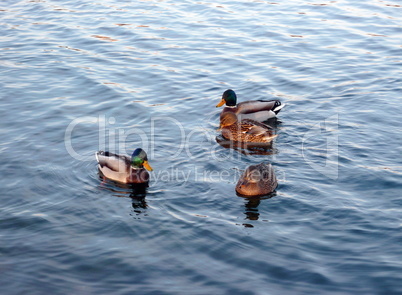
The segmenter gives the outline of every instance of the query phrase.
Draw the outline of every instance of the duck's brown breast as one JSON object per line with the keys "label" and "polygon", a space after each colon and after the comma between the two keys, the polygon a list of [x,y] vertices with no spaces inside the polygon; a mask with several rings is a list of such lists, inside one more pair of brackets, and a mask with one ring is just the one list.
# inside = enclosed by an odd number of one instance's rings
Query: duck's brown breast
{"label": "duck's brown breast", "polygon": [[149,181],[149,173],[143,168],[139,169],[131,169],[131,173],[130,174],[127,178],[127,183],[145,183]]}

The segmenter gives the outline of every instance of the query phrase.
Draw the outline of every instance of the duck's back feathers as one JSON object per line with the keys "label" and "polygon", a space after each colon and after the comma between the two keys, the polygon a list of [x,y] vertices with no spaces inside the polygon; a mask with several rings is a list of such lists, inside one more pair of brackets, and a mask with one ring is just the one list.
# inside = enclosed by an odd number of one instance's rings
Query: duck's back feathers
{"label": "duck's back feathers", "polygon": [[244,114],[253,113],[261,111],[272,111],[275,113],[279,112],[278,107],[280,107],[282,103],[278,100],[256,100],[254,101],[247,101],[237,104],[238,113]]}
{"label": "duck's back feathers", "polygon": [[257,100],[253,101],[247,101],[239,103],[236,107],[225,107],[220,115],[222,119],[223,114],[229,112],[234,113],[238,116],[239,120],[246,119],[250,119],[255,120],[261,122],[266,121],[275,117],[284,106],[279,100]]}
{"label": "duck's back feathers", "polygon": [[273,133],[273,128],[263,123],[250,119],[243,119],[242,121],[241,119],[241,123],[247,126],[259,127],[259,129],[262,129],[266,131],[272,131]]}
{"label": "duck's back feathers", "polygon": [[223,137],[232,141],[241,142],[266,143],[270,142],[277,136],[272,128],[262,123],[249,119],[244,119],[233,124],[222,128],[222,135]]}
{"label": "duck's back feathers", "polygon": [[268,130],[259,126],[253,125],[246,131],[246,134],[250,135],[259,136],[257,135],[262,135],[266,134]]}
{"label": "duck's back feathers", "polygon": [[245,114],[241,113],[237,115],[239,119],[239,120],[246,119],[251,119],[259,122],[263,122],[269,120],[273,118],[276,118],[276,114],[272,111],[257,111],[259,112],[249,113]]}
{"label": "duck's back feathers", "polygon": [[109,152],[100,151],[95,153],[96,158],[98,162],[100,169],[102,169],[106,167],[111,170],[117,172],[127,172],[131,165],[129,157],[123,155],[119,155]]}

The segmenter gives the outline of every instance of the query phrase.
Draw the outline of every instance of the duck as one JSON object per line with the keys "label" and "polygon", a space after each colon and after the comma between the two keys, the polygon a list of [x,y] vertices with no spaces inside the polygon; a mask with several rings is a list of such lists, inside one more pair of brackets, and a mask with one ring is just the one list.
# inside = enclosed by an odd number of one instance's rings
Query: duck
{"label": "duck", "polygon": [[148,183],[149,179],[149,175],[148,171],[154,171],[148,162],[147,154],[142,148],[136,148],[132,154],[131,158],[127,156],[115,154],[107,151],[99,151],[95,153],[96,159],[98,163],[98,168],[102,175],[111,180],[127,184],[133,184]]}
{"label": "duck", "polygon": [[256,165],[252,165],[246,168],[246,169],[239,179],[236,185],[235,189],[237,193],[243,196],[257,196],[266,195],[271,193],[277,188],[278,184],[277,180],[273,166],[269,163],[261,163]]}
{"label": "duck", "polygon": [[226,104],[225,108],[222,111],[220,116],[221,120],[224,114],[229,112],[234,113],[241,119],[252,119],[259,122],[263,122],[276,117],[276,116],[285,105],[286,104],[282,104],[280,100],[261,100],[249,101],[241,102],[237,104],[237,98],[236,93],[231,89],[227,89],[223,94],[220,102],[215,107],[220,107]]}
{"label": "duck", "polygon": [[228,140],[235,142],[267,143],[272,141],[278,135],[273,133],[274,131],[272,128],[262,123],[249,119],[245,119],[239,120],[237,116],[233,113],[227,112],[222,117],[220,128],[223,137]]}

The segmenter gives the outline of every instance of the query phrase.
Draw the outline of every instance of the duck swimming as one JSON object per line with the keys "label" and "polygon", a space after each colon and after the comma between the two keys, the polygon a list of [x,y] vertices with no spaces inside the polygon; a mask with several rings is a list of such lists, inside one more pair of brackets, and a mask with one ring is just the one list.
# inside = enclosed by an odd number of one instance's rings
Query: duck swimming
{"label": "duck swimming", "polygon": [[236,186],[236,192],[241,195],[246,196],[257,196],[266,195],[271,193],[275,190],[278,185],[274,170],[271,164],[261,163],[257,165],[252,165],[248,167],[240,178]]}
{"label": "duck swimming", "polygon": [[273,129],[265,124],[249,119],[243,119],[239,121],[238,117],[233,113],[228,112],[228,113],[223,114],[221,121],[221,127],[222,136],[226,139],[236,142],[244,142],[263,143],[267,143],[273,140],[277,135],[273,133]]}
{"label": "duck swimming", "polygon": [[215,107],[220,107],[226,104],[226,107],[222,110],[221,115],[221,119],[224,114],[229,112],[237,115],[241,119],[252,119],[259,122],[262,122],[272,118],[276,118],[276,116],[279,112],[285,105],[278,100],[261,100],[249,101],[241,102],[237,104],[237,98],[236,93],[231,89],[227,89],[223,94],[220,102]]}
{"label": "duck swimming", "polygon": [[147,183],[149,180],[149,174],[146,170],[153,171],[152,167],[149,165],[146,152],[140,148],[137,148],[133,153],[131,157],[126,156],[122,155],[118,155],[107,151],[99,151],[95,153],[96,159],[98,163],[98,167],[101,172],[105,177],[118,182],[125,183]]}

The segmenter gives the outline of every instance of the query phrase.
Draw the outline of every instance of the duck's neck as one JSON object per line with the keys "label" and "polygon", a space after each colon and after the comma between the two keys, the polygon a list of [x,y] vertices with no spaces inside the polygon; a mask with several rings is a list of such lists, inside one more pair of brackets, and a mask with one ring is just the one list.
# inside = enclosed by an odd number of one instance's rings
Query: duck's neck
{"label": "duck's neck", "polygon": [[141,169],[143,169],[143,167],[135,167],[131,166],[131,169],[137,171]]}

